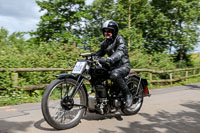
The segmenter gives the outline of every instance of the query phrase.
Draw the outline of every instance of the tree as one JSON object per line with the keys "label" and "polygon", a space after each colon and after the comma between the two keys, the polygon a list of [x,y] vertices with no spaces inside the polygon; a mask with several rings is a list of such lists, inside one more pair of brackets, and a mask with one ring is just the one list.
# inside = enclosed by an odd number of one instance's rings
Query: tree
{"label": "tree", "polygon": [[[176,49],[175,54],[176,54],[175,59],[176,62],[186,62],[184,63],[179,63],[177,64],[182,64],[191,65],[190,61],[189,60],[189,56],[187,56],[187,53],[193,50],[195,46],[198,42],[198,36],[199,36],[198,32],[199,28],[198,28],[200,17],[200,4],[199,0],[175,0],[169,1],[163,0],[159,1],[153,0],[152,5],[158,10],[163,13],[165,17],[169,20],[168,33],[170,39],[169,42],[171,49],[172,47]],[[182,66],[185,67],[185,66],[186,65]]]}
{"label": "tree", "polygon": [[5,43],[7,40],[8,34],[8,30],[4,29],[6,28],[1,27],[0,32],[0,46],[4,44],[5,44]]}
{"label": "tree", "polygon": [[51,41],[57,41],[68,42],[69,39],[75,35],[79,34],[81,25],[80,21],[81,19],[83,7],[85,4],[85,0],[45,0],[41,1],[37,0],[36,3],[40,6],[41,10],[45,12],[43,16],[41,16],[41,20],[38,25],[37,31],[33,33],[39,40],[48,42]]}
{"label": "tree", "polygon": [[[103,39],[101,28],[101,25],[107,20],[111,19],[115,21],[119,24],[119,32],[125,39],[128,43],[130,50],[139,49],[143,49],[147,53],[169,52],[173,47],[178,51],[190,52],[197,43],[198,35],[198,30],[200,11],[199,13],[200,3],[196,0],[164,0],[116,0],[95,0],[92,5],[86,6],[84,4],[84,0],[77,0],[73,1],[69,0],[45,0],[36,2],[40,5],[42,11],[46,11],[42,17],[35,35],[42,41],[49,41],[54,40],[64,42],[68,42],[70,38],[75,38],[85,46],[93,47],[100,43]],[[181,53],[177,55],[181,55]],[[186,50],[179,50],[184,49]]]}
{"label": "tree", "polygon": [[24,34],[26,33],[20,32],[13,32],[10,36],[8,30],[6,30],[6,29],[2,27],[0,30],[0,47],[3,46],[1,47],[8,46],[12,46],[10,47],[14,46],[19,49],[21,50],[26,43],[24,38]]}
{"label": "tree", "polygon": [[173,48],[179,49],[181,45],[185,45],[184,47],[188,49],[187,51],[190,51],[196,45],[198,36],[197,31],[198,31],[199,17],[199,9],[200,9],[198,0],[170,0],[172,1],[164,0],[154,0],[150,1],[146,0],[118,0],[116,5],[115,12],[116,16],[115,20],[119,23],[122,35],[128,40],[129,46],[131,48],[144,48],[147,53],[170,51],[172,47]]}
{"label": "tree", "polygon": [[144,27],[149,19],[149,15],[150,17],[152,15],[151,8],[150,4],[148,0],[118,0],[115,7],[115,13],[116,15],[114,19],[119,23],[120,30],[120,34],[128,41],[128,45],[130,49],[130,50],[134,50],[136,48],[141,48],[144,43],[145,39],[143,36],[143,32],[148,29]]}
{"label": "tree", "polygon": [[167,28],[169,25],[169,20],[163,14],[163,13],[158,10],[151,5],[151,1],[145,0],[118,0],[117,2],[117,6],[116,11],[118,15],[118,20],[117,20],[122,28],[121,33],[128,41],[129,46],[130,50],[134,50],[136,48],[143,49],[148,53],[161,52],[165,51],[168,47],[168,42],[169,38],[167,32]]}
{"label": "tree", "polygon": [[84,24],[85,24],[83,36],[85,41],[85,45],[89,45],[91,47],[95,47],[96,49],[95,45],[99,44],[103,39],[101,28],[101,27],[106,20],[110,20],[113,19],[113,14],[114,0],[95,0],[91,5],[87,6],[86,10],[85,11],[85,15],[86,13],[84,20]]}

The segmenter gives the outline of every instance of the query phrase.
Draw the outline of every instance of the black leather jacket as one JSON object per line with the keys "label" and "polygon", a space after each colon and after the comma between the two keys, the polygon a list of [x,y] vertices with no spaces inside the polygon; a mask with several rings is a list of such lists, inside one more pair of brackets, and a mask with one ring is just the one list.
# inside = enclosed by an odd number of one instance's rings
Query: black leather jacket
{"label": "black leather jacket", "polygon": [[117,36],[114,41],[112,41],[105,39],[102,43],[99,50],[98,50],[96,54],[98,55],[96,56],[102,57],[106,54],[108,55],[111,60],[112,64],[111,62],[111,67],[117,68],[120,67],[124,66],[127,67],[131,68],[130,67],[130,63],[129,59],[128,50],[126,43],[123,37],[121,36]]}

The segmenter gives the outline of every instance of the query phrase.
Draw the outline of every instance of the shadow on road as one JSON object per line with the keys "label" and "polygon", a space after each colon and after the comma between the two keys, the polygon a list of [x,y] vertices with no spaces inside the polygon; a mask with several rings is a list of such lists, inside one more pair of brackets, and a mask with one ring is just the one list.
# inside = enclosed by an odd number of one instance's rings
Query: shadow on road
{"label": "shadow on road", "polygon": [[[154,115],[150,115],[146,113],[143,113],[137,114],[143,116],[148,122],[147,124],[143,124],[138,121],[132,122],[130,124],[128,128],[126,127],[122,127],[118,126],[119,129],[126,133],[147,133],[145,132],[152,133],[158,133],[162,132],[167,133],[179,133],[183,132],[188,133],[199,133],[200,129],[200,102],[196,103],[192,103],[194,102],[190,103],[182,104],[181,105],[190,109],[192,111],[181,111],[175,114],[170,113],[165,111],[158,112],[158,113]],[[99,129],[102,130],[98,133],[116,133],[115,131],[104,129]]]}
{"label": "shadow on road", "polygon": [[40,120],[34,123],[34,127],[41,130],[48,131],[59,131],[53,128],[49,128],[42,126],[42,122],[43,123],[46,121],[43,119]]}
{"label": "shadow on road", "polygon": [[[200,129],[200,102],[190,102],[192,103],[181,104],[181,106],[183,106],[189,109],[191,111],[184,111],[184,110],[174,114],[169,112],[163,111],[161,111],[154,115],[152,115],[145,113],[140,113],[136,115],[140,115],[143,117],[147,120],[147,124],[144,124],[138,121],[131,122],[128,127],[123,127],[117,126],[122,132],[127,133],[147,133],[145,132],[152,133],[158,133],[162,132],[167,133],[177,133],[181,132],[192,133],[199,133]],[[122,120],[123,120],[122,116],[127,117],[121,114],[109,115],[104,116],[104,115],[91,114],[89,113],[88,115],[84,117],[84,119],[90,121],[111,119],[114,118],[123,122]],[[52,131],[57,131],[55,130],[56,129],[43,127],[41,126],[44,121],[44,119],[42,119],[34,124],[35,127],[41,130]],[[98,133],[117,133],[116,131],[100,128],[100,132]],[[32,124],[30,123],[24,123],[27,124]]]}
{"label": "shadow on road", "polygon": [[15,133],[17,131],[26,132],[26,129],[31,126],[34,122],[33,121],[25,122],[11,122],[4,120],[0,120],[0,133]]}
{"label": "shadow on road", "polygon": [[111,119],[115,118],[116,120],[121,121],[123,120],[122,116],[124,115],[120,114],[113,114],[101,115],[94,113],[87,113],[87,114],[83,119],[90,121],[97,120],[102,120]]}
{"label": "shadow on road", "polygon": [[[93,113],[88,113],[83,119],[90,121],[91,119],[91,121],[94,120],[94,121],[97,120],[103,120],[115,118],[120,121],[121,121],[123,120],[121,116],[123,115],[117,114],[102,115],[100,115]],[[45,126],[42,126],[44,125],[42,124],[47,122],[43,119],[40,120],[34,123],[34,127],[41,130],[48,131],[59,131],[55,129],[50,127],[49,128]]]}
{"label": "shadow on road", "polygon": [[188,88],[189,89],[196,90],[200,90],[200,84],[193,84],[189,85],[182,85]]}

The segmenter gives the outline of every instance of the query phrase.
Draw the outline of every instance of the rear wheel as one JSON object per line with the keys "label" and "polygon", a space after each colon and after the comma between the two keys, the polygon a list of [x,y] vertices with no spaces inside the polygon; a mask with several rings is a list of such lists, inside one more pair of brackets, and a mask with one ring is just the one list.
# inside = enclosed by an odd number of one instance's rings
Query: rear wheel
{"label": "rear wheel", "polygon": [[[133,97],[133,105],[129,108],[123,108],[122,111],[125,115],[133,115],[138,113],[142,106],[143,102],[143,89],[141,83],[139,87],[139,89],[138,87],[139,81],[137,78],[132,77],[127,80],[127,84],[129,88],[131,93],[132,93]],[[137,92],[137,88],[140,90],[138,90],[138,94]]]}
{"label": "rear wheel", "polygon": [[69,97],[75,88],[76,82],[76,80],[68,78],[66,79],[57,79],[51,82],[45,91],[43,95],[41,109],[42,107],[42,112],[44,117],[48,124],[55,128],[59,130],[71,128],[77,125],[82,117],[85,110],[86,102],[86,94],[85,90],[81,87],[79,89],[77,93],[73,99]]}

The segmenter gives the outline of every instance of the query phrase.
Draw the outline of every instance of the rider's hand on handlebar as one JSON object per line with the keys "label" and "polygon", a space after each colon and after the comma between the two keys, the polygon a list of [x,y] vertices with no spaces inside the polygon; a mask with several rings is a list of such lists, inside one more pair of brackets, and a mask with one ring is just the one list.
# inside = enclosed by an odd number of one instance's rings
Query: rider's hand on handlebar
{"label": "rider's hand on handlebar", "polygon": [[101,64],[105,64],[109,66],[111,65],[111,59],[109,58],[101,57],[99,60],[99,61]]}

